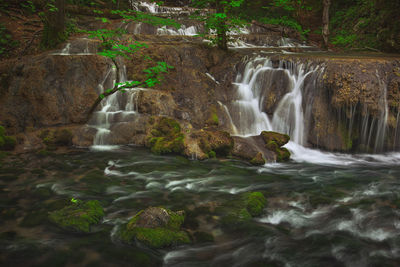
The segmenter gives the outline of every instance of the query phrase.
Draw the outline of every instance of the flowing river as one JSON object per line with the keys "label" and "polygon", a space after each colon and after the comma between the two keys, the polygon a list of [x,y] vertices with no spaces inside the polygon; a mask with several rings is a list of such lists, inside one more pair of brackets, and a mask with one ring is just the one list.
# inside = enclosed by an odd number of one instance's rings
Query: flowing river
{"label": "flowing river", "polygon": [[[83,266],[297,266],[396,266],[400,259],[400,165],[400,154],[350,156],[309,150],[290,142],[288,148],[301,154],[286,164],[271,164],[256,168],[240,161],[226,160],[190,161],[181,157],[169,156],[156,156],[143,149],[132,147],[122,147],[118,150],[103,152],[79,150],[64,154],[26,154],[20,157],[10,156],[3,161],[0,171],[1,198],[1,212],[0,261],[3,266]],[[165,250],[151,250],[138,243],[134,245],[124,245],[114,234],[119,227],[139,211],[149,206],[162,206],[175,210],[186,210],[186,220],[183,227],[195,237],[192,244]],[[101,223],[91,234],[73,234],[65,232],[48,222],[47,215],[49,211],[60,208],[71,199],[98,199],[105,208],[106,214]],[[261,216],[246,223],[231,225],[223,224],[224,209],[243,192],[260,191],[268,198],[268,203]]]}

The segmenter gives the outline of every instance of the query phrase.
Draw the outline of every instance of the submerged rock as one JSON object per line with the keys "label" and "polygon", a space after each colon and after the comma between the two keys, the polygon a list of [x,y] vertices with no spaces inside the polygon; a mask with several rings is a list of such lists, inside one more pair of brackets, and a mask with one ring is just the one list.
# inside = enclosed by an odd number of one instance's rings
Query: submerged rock
{"label": "submerged rock", "polygon": [[151,207],[137,213],[128,223],[120,233],[120,236],[123,241],[130,243],[135,239],[153,248],[159,248],[168,247],[176,245],[190,243],[190,240],[186,232],[180,230],[181,226],[184,222],[185,216],[183,211],[174,212],[170,210],[158,207]]}
{"label": "submerged rock", "polygon": [[229,206],[222,207],[223,218],[221,222],[225,225],[230,226],[250,221],[252,217],[260,216],[267,203],[267,200],[261,192],[254,192],[250,193],[246,193],[241,195],[240,199],[229,202]]}
{"label": "submerged rock", "polygon": [[49,220],[64,229],[79,232],[89,233],[91,229],[91,226],[99,223],[104,214],[103,208],[97,200],[93,200],[85,202],[77,200],[76,202],[71,202],[71,204],[59,210],[54,211],[49,214]]}

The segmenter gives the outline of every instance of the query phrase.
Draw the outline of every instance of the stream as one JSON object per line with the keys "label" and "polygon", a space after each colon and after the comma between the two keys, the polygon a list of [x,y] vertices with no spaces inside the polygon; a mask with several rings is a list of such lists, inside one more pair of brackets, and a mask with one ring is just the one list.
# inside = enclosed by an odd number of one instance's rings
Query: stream
{"label": "stream", "polygon": [[[78,150],[63,154],[25,154],[21,156],[9,156],[3,160],[0,171],[1,197],[1,208],[0,261],[3,266],[100,266],[307,266],[396,266],[400,257],[400,168],[399,164],[400,154],[396,153],[381,155],[361,155],[355,156],[322,152],[317,150],[307,151],[293,143],[289,143],[287,148],[301,154],[307,153],[308,157],[294,156],[291,162],[281,164],[275,163],[259,167],[253,167],[244,162],[233,160],[190,161],[178,156],[156,156],[142,148],[124,147],[111,151],[98,151]],[[130,246],[122,243],[114,234],[118,228],[138,212],[149,206],[161,206],[174,210],[186,210],[186,218],[183,228],[189,231],[196,239],[193,244],[164,250],[152,250],[138,243]],[[47,213],[64,205],[72,198],[84,200],[98,199],[105,208],[105,216],[100,225],[93,229],[91,234],[73,234],[63,231],[47,221]],[[268,198],[268,203],[261,216],[243,224],[225,225],[221,219],[224,215],[222,207],[227,206],[243,192],[261,191]]]}

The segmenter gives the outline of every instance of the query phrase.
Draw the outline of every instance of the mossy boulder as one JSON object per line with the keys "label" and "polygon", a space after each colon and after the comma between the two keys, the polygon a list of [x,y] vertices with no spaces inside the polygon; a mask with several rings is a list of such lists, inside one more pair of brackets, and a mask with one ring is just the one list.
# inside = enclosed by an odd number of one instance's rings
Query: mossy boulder
{"label": "mossy boulder", "polygon": [[262,131],[261,135],[266,145],[265,146],[267,149],[275,153],[277,162],[281,162],[288,161],[290,158],[290,153],[286,148],[282,147],[284,145],[288,143],[290,139],[289,135],[283,134],[279,134],[281,133]]}
{"label": "mossy boulder", "polygon": [[250,160],[250,162],[252,165],[259,166],[264,165],[266,162],[261,152],[259,152],[254,158]]}
{"label": "mossy boulder", "polygon": [[120,236],[123,241],[130,243],[135,239],[153,248],[161,248],[190,243],[190,240],[186,232],[180,230],[181,226],[184,222],[185,216],[183,211],[174,212],[170,210],[159,207],[150,207],[145,210],[143,210],[136,214],[126,225],[120,232]]}
{"label": "mossy boulder", "polygon": [[228,156],[231,152],[233,148],[234,144],[233,139],[228,132],[216,130],[217,131],[204,131],[204,130],[197,133],[196,136],[199,141],[199,145],[203,152],[211,158],[218,156]]}
{"label": "mossy boulder", "polygon": [[154,126],[150,134],[147,139],[147,144],[151,149],[152,152],[159,155],[162,154],[167,154],[171,153],[180,154],[184,151],[184,134],[182,133],[180,124],[176,120],[166,117],[162,117]]}
{"label": "mossy boulder", "polygon": [[99,223],[104,214],[103,208],[97,200],[93,200],[85,202],[77,200],[76,202],[72,202],[67,206],[59,210],[54,211],[49,214],[49,220],[64,229],[73,231],[78,232],[89,233],[92,226]]}
{"label": "mossy boulder", "polygon": [[279,147],[283,146],[288,143],[290,139],[289,135],[270,131],[264,131],[260,134],[263,138],[265,143],[267,144],[272,141],[276,143]]}
{"label": "mossy boulder", "polygon": [[0,126],[0,150],[12,150],[15,148],[16,144],[16,138],[12,136],[7,136],[5,135],[5,131],[4,127]]}

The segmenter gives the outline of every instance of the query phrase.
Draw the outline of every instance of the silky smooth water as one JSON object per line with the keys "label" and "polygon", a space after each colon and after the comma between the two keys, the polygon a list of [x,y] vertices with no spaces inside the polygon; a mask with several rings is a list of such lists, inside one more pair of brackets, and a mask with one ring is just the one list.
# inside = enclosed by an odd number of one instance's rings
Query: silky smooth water
{"label": "silky smooth water", "polygon": [[[116,151],[100,152],[78,151],[62,154],[10,156],[2,160],[0,172],[0,204],[1,210],[0,261],[3,266],[83,266],[261,266],[396,266],[400,261],[400,154],[354,156],[314,151],[306,151],[311,158],[300,157],[284,164],[271,164],[256,168],[240,161],[228,160],[190,161],[181,157],[170,156],[166,157],[156,156],[143,149],[124,147]],[[186,221],[183,228],[195,237],[197,232],[211,234],[214,238],[214,242],[194,238],[193,244],[169,249],[152,250],[139,243],[131,245],[122,244],[114,232],[139,211],[150,206],[162,206],[175,210],[186,210]],[[105,208],[105,216],[101,224],[92,229],[92,234],[77,234],[66,232],[47,222],[47,212],[63,207],[72,197],[83,200],[98,199]],[[224,210],[244,192],[262,191],[268,199],[268,203],[262,215],[246,223],[231,225],[223,224]],[[297,145],[289,143],[289,150]]]}

